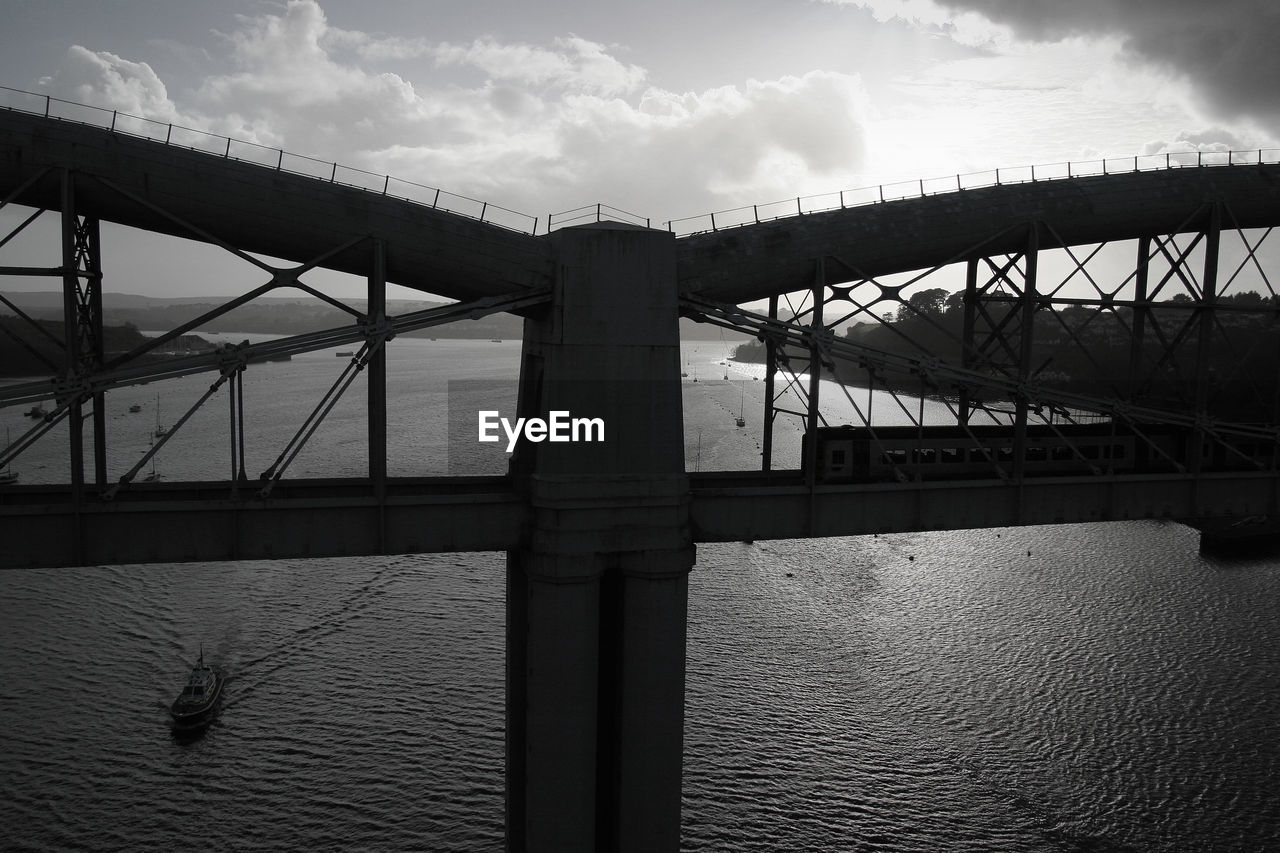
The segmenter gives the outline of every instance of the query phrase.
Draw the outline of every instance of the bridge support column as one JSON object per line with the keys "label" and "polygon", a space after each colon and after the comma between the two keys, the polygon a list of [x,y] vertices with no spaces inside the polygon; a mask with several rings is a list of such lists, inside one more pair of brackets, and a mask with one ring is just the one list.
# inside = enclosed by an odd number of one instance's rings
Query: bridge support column
{"label": "bridge support column", "polygon": [[604,441],[520,443],[511,469],[535,510],[526,546],[508,554],[507,713],[508,849],[512,851],[677,851],[679,843],[687,578],[695,557],[688,520],[688,483],[683,467],[683,436],[674,240],[667,232],[603,223],[554,233],[558,262],[552,305],[526,320],[519,416],[548,418],[555,410],[603,422]]}

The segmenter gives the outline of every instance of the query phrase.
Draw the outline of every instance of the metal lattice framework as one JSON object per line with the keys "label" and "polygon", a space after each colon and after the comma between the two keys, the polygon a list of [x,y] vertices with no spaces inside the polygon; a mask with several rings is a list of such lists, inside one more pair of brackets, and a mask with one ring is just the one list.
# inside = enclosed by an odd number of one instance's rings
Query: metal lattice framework
{"label": "metal lattice framework", "polygon": [[[92,483],[107,501],[130,484],[188,421],[222,389],[227,388],[230,495],[235,496],[246,484],[243,377],[251,365],[347,344],[359,346],[266,471],[260,474],[254,493],[265,498],[357,377],[366,373],[369,387],[370,478],[376,487],[386,481],[385,345],[397,334],[540,304],[550,298],[543,292],[491,297],[395,316],[387,316],[382,244],[372,237],[348,241],[295,267],[274,266],[105,178],[84,176],[63,168],[59,177],[62,187],[60,263],[46,267],[0,266],[0,275],[62,277],[63,287],[63,334],[58,336],[1,294],[0,299],[19,320],[25,336],[1,324],[0,329],[48,368],[52,378],[0,386],[0,406],[34,405],[41,411],[34,425],[0,451],[0,468],[5,468],[60,423],[69,422],[72,493],[83,496],[87,461],[93,461]],[[77,211],[76,187],[87,180],[167,220],[174,232],[215,245],[251,266],[268,280],[239,296],[124,353],[108,357],[104,349],[99,220]],[[107,483],[107,440],[104,399],[111,389],[202,373],[216,374],[213,382],[173,424],[160,432],[144,455],[114,484]],[[194,356],[158,356],[178,339],[259,298],[285,289],[301,291],[352,317],[352,325],[253,344],[245,343]],[[304,282],[303,276],[322,266],[332,254],[360,249],[368,253],[368,303],[361,311]],[[38,208],[0,238],[0,250],[51,211]],[[63,355],[59,364],[28,340],[41,337]],[[88,424],[93,453],[86,453],[84,425]]]}
{"label": "metal lattice framework", "polygon": [[[1259,441],[1274,445],[1278,408],[1276,323],[1280,302],[1267,273],[1270,229],[1257,224],[1276,220],[1265,200],[1248,199],[1247,228],[1230,202],[1217,199],[1165,204],[1158,229],[1116,217],[1084,218],[1074,193],[1081,181],[1094,180],[1088,193],[1121,195],[1137,184],[1110,186],[1112,178],[1067,176],[1040,181],[1032,169],[1029,186],[1051,189],[1035,203],[1061,203],[1067,218],[972,216],[928,266],[912,271],[904,260],[910,248],[899,238],[889,250],[818,248],[833,232],[804,236],[805,220],[822,218],[799,205],[773,237],[754,237],[769,254],[760,270],[777,270],[776,288],[758,271],[748,289],[757,294],[795,288],[796,261],[810,256],[812,288],[771,296],[769,314],[757,316],[698,294],[746,270],[739,260],[714,275],[698,263],[715,264],[734,253],[735,229],[679,239],[680,266],[709,244],[711,255],[692,264],[692,286],[681,280],[686,313],[761,336],[768,365],[764,466],[770,467],[775,417],[798,416],[809,433],[826,422],[819,398],[822,372],[887,391],[909,422],[926,427],[915,396],[942,401],[960,428],[992,422],[1012,428],[1018,451],[1011,465],[992,463],[994,474],[1018,478],[1028,427],[1105,420],[1140,433],[1148,424],[1177,424],[1260,468]],[[108,134],[139,158],[133,173],[93,163],[88,171],[50,165],[16,184],[0,206],[37,197],[43,205],[0,240],[0,249],[54,207],[61,212],[61,253],[56,266],[0,268],[0,273],[63,278],[64,334],[58,338],[10,304],[32,333],[52,341],[62,355],[53,361],[31,346],[55,378],[0,388],[0,406],[53,401],[52,410],[0,455],[3,467],[59,421],[70,419],[72,485],[80,492],[85,464],[84,425],[91,422],[95,487],[108,498],[130,483],[170,436],[163,435],[145,458],[108,489],[102,397],[110,388],[199,372],[216,373],[214,385],[175,423],[174,432],[224,385],[228,386],[232,493],[245,481],[242,374],[256,361],[355,342],[360,348],[263,475],[265,496],[359,373],[369,376],[370,478],[385,483],[385,345],[395,334],[457,319],[528,307],[549,299],[547,243],[514,241],[500,248],[504,266],[464,268],[454,257],[443,267],[466,297],[456,306],[397,317],[386,316],[387,265],[404,262],[404,247],[389,257],[382,237],[336,230],[286,234],[297,266],[275,266],[244,249],[246,231],[220,233],[217,216],[173,192],[155,192],[150,179],[150,153],[113,131]],[[108,356],[103,348],[98,219],[104,210],[135,219],[148,228],[218,246],[267,278],[240,297],[125,354]],[[203,355],[151,360],[162,347],[241,305],[284,288],[301,291],[351,316],[351,326]],[[354,309],[302,280],[319,267],[336,267],[368,278],[368,307]],[[1240,176],[1244,170],[1275,168],[1259,153],[1218,166],[1175,164],[1167,157],[1154,173],[1134,159],[1128,175],[1145,179],[1160,171]],[[862,221],[884,233],[912,222],[930,199],[922,181],[917,200],[884,201]],[[960,180],[946,192],[996,211],[1007,187],[997,171],[995,187],[971,190]],[[181,169],[201,169],[165,137],[166,180],[191,180]],[[474,228],[466,234],[434,234],[435,240],[457,240],[461,258],[494,235]],[[771,251],[766,242],[791,236],[819,240],[802,250]],[[845,395],[864,426],[874,432],[877,424],[845,388]],[[766,228],[757,209],[739,233]],[[835,215],[852,217],[842,193]],[[245,200],[259,202],[257,178]],[[339,189],[326,188],[325,200],[338,200]],[[1196,458],[1175,463],[1197,471]]]}
{"label": "metal lattice framework", "polygon": [[[926,427],[917,397],[943,402],[961,429],[985,422],[1011,427],[1017,450],[1009,465],[992,460],[992,473],[1006,479],[1019,477],[1028,426],[1112,421],[1144,436],[1152,425],[1177,425],[1197,432],[1203,457],[1216,450],[1260,470],[1276,469],[1277,375],[1280,368],[1280,299],[1267,272],[1270,230],[1236,227],[1229,206],[1209,201],[1188,215],[1178,232],[1088,245],[1069,245],[1049,221],[1025,225],[1020,252],[986,253],[984,243],[927,270],[882,277],[864,275],[853,262],[830,256],[816,260],[811,290],[771,297],[767,315],[690,296],[683,303],[687,315],[752,334],[761,340],[767,369],[764,469],[771,467],[773,421],[779,417],[801,418],[807,433],[826,423],[819,397],[819,376],[837,377],[889,393],[903,416],[916,427]],[[870,412],[844,387],[845,398],[874,437],[877,428]],[[1179,470],[1197,470],[1200,459],[1169,460]]]}

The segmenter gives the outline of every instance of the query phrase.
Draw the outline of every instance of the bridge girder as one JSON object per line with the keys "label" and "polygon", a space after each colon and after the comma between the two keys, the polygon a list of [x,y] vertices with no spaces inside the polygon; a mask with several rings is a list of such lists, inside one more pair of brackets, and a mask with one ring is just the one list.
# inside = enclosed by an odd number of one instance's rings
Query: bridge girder
{"label": "bridge girder", "polygon": [[681,294],[735,305],[777,294],[810,290],[815,258],[834,257],[850,260],[856,270],[829,264],[821,284],[829,286],[859,278],[872,278],[1023,251],[1035,223],[1050,223],[1054,233],[1042,235],[1040,249],[1098,243],[1202,230],[1209,214],[1208,202],[1220,203],[1228,211],[1230,227],[1247,228],[1280,226],[1280,164],[1193,167],[1007,184],[821,212],[682,237],[677,244]]}
{"label": "bridge girder", "polygon": [[[1280,225],[1280,164],[1198,166],[1000,185],[816,213],[676,239],[675,276],[686,305],[742,301],[800,290],[812,297],[796,318],[809,336],[770,340],[775,357],[797,348],[813,368],[833,360],[832,329],[850,315],[833,309],[843,299],[862,311],[848,282],[870,283],[879,291],[873,303],[908,304],[904,291],[924,280],[925,272],[904,287],[881,280],[894,274],[964,264],[973,282],[966,296],[965,358],[954,365],[930,365],[927,351],[910,363],[859,358],[919,379],[922,391],[934,390],[947,369],[967,388],[994,374],[989,390],[1013,399],[1023,423],[1034,393],[1052,407],[1053,397],[1030,361],[1037,312],[1070,303],[1051,284],[1036,287],[1034,269],[1040,252],[1135,238],[1142,241],[1137,271],[1143,277],[1154,259],[1167,258],[1169,270],[1162,279],[1129,300],[1134,340],[1127,387],[1137,388],[1143,336],[1159,341],[1158,367],[1214,330],[1214,286],[1204,289],[1189,266],[1192,249],[1177,246],[1177,235],[1217,231]],[[372,295],[391,282],[482,304],[488,299],[514,310],[548,297],[555,255],[550,241],[364,190],[68,122],[8,112],[0,114],[0,192],[7,202],[60,210],[74,193],[76,215],[212,242],[238,253],[249,251],[369,276]],[[1150,307],[1165,281],[1180,280],[1195,297],[1186,323],[1165,329]],[[129,379],[136,368],[117,361],[65,378],[62,385],[103,388]],[[373,319],[360,316],[360,325],[283,345],[296,352],[368,336]],[[1127,303],[1113,292],[1075,302],[1099,312],[1114,311]],[[808,429],[816,428],[817,369],[810,370]],[[1205,344],[1198,343],[1196,400],[1204,403]],[[226,370],[225,357],[172,366],[184,370]],[[144,369],[133,377],[141,383],[158,377],[157,370]],[[377,447],[382,430],[370,428],[370,448]],[[270,268],[274,285],[289,272]],[[981,282],[974,273],[980,263],[990,271]],[[1203,418],[1203,405],[1182,417]],[[35,390],[14,386],[12,396]],[[1078,394],[1069,403],[1088,405]]]}
{"label": "bridge girder", "polygon": [[[6,202],[42,209],[62,209],[61,170],[74,173],[77,209],[99,220],[206,242],[212,236],[241,250],[302,263],[371,236],[384,244],[386,282],[463,301],[550,287],[552,254],[545,241],[522,233],[394,197],[89,126],[0,109],[0,195]],[[368,250],[354,246],[326,256],[324,267],[362,276],[370,272]]]}

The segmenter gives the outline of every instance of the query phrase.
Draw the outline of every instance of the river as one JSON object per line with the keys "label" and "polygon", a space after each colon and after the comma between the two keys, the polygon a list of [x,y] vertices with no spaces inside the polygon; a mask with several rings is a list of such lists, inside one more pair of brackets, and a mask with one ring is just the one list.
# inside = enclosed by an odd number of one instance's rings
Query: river
{"label": "river", "polygon": [[[1280,561],[1222,561],[1199,556],[1195,532],[1173,523],[1126,522],[700,546],[690,585],[682,848],[691,851],[1258,851],[1272,848],[1280,822],[1280,714]],[[447,554],[377,558],[20,570],[0,573],[0,848],[6,850],[168,850],[183,846],[245,850],[501,850],[503,826],[503,556]],[[415,474],[447,471],[449,447],[442,435],[451,379],[510,380],[518,363],[518,342],[395,341],[390,359],[392,473]],[[690,471],[758,465],[761,382],[756,366],[727,364],[722,343],[687,344],[686,456]],[[269,464],[344,361],[325,351],[252,369],[245,390],[252,472]],[[109,414],[116,477],[145,451],[156,416],[171,424],[209,382],[206,376],[116,393]],[[365,461],[359,382],[291,467],[289,476],[358,475]],[[179,741],[169,733],[166,709],[202,643],[206,657],[232,676],[221,714],[203,737]],[[165,479],[226,475],[225,402],[194,417],[157,457]],[[25,482],[64,477],[65,438],[54,433],[15,464]],[[798,453],[798,425],[779,425],[779,466]],[[0,415],[16,435],[31,422],[6,409]],[[841,392],[823,389],[838,420]]]}

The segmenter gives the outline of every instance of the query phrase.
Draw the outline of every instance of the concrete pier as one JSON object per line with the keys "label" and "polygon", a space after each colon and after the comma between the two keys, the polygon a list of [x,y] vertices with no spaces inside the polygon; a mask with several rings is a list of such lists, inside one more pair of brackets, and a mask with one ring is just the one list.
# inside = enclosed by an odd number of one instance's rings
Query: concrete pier
{"label": "concrete pier", "polygon": [[508,849],[514,851],[676,851],[679,843],[687,575],[695,559],[689,520],[689,486],[684,471],[674,241],[669,233],[609,223],[560,231],[552,237],[557,259],[552,305],[526,320],[519,415],[544,417],[557,410],[604,420],[604,443],[528,443],[519,446],[511,464],[518,488],[526,492],[534,512],[525,544],[508,556]]}

